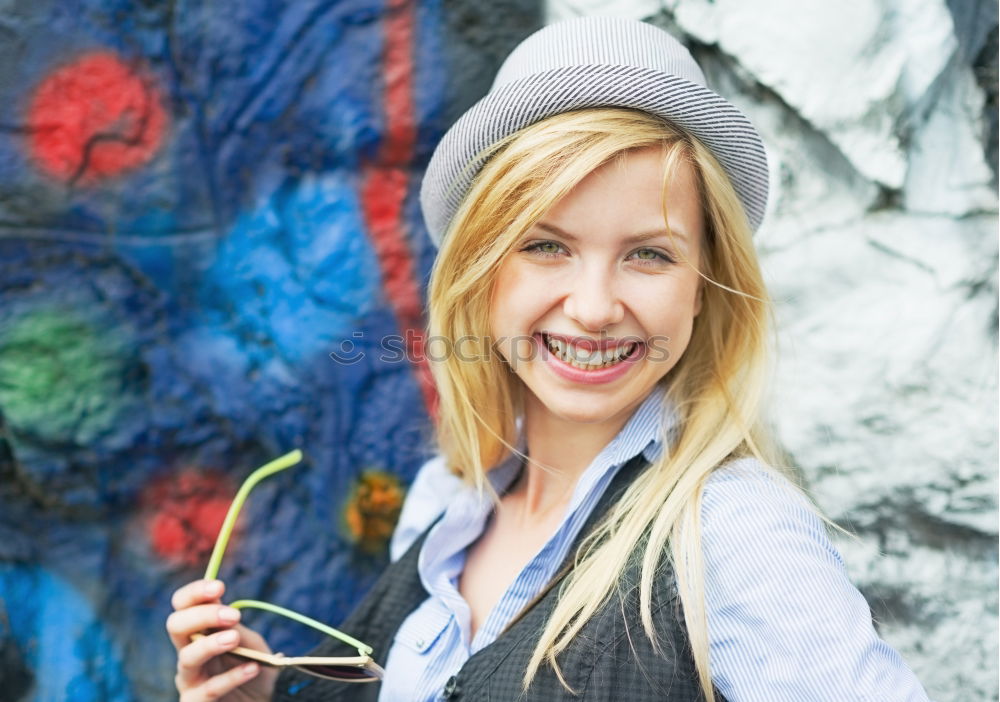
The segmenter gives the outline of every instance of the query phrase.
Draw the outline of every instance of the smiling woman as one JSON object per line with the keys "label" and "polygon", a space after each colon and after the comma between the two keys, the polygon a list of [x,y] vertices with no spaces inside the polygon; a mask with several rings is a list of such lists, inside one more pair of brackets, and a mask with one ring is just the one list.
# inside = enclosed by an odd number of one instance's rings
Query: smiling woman
{"label": "smiling woman", "polygon": [[[648,626],[652,642],[654,602],[668,602],[675,569],[694,648],[692,661],[662,659],[662,681],[685,680],[696,695],[698,648],[705,605],[686,593],[702,591],[697,570],[697,518],[689,512],[712,470],[741,456],[754,456],[763,467],[777,462],[756,410],[764,390],[769,309],[743,206],[715,156],[699,141],[657,116],[633,109],[596,108],[560,113],[525,128],[496,151],[472,185],[442,243],[430,286],[431,334],[443,337],[492,336],[501,350],[494,364],[469,364],[451,357],[433,367],[443,402],[439,444],[469,482],[501,493],[497,507],[483,516],[482,532],[460,551],[465,559],[457,591],[466,603],[472,654],[483,643],[506,599],[526,608],[528,601],[504,596],[525,588],[523,573],[542,568],[548,549],[575,559],[530,656],[521,661],[540,699],[557,699],[580,681],[564,680],[556,654],[579,650],[573,640],[593,638],[592,626],[624,581],[638,584],[634,626]],[[576,523],[625,471],[623,464],[638,453],[651,465],[628,482],[589,534]],[[587,369],[594,351],[634,341],[637,346],[625,360],[601,369]],[[680,644],[679,620],[657,622]],[[515,443],[526,445],[523,470],[515,471]],[[668,555],[675,562],[659,582],[652,577]],[[437,543],[432,530],[423,549],[456,547]],[[664,435],[680,426],[685,428],[669,447]],[[421,620],[419,611],[401,627],[401,634]],[[438,528],[455,527],[449,508]],[[386,688],[392,685],[394,658],[390,655]],[[635,444],[615,460],[617,444]],[[583,539],[570,549],[573,535]]]}
{"label": "smiling woman", "polygon": [[[768,385],[771,310],[751,237],[766,204],[767,172],[760,137],[738,110],[705,87],[700,71],[682,45],[653,26],[622,20],[590,18],[552,25],[528,38],[505,63],[491,92],[447,133],[430,161],[421,201],[438,252],[429,285],[429,336],[453,347],[470,338],[482,353],[434,355],[431,367],[440,397],[436,442],[441,454],[430,463],[463,479],[454,493],[440,496],[444,514],[412,541],[341,627],[376,651],[386,651],[384,680],[360,688],[285,671],[270,698],[286,702],[323,701],[553,700],[927,700],[918,680],[873,630],[871,616],[807,496],[785,475],[761,410]],[[186,626],[213,624],[219,610],[190,601]],[[180,657],[196,670],[221,650],[194,649],[202,640],[181,648]],[[341,656],[335,640],[312,655]],[[236,678],[220,681],[218,690],[240,686]]]}

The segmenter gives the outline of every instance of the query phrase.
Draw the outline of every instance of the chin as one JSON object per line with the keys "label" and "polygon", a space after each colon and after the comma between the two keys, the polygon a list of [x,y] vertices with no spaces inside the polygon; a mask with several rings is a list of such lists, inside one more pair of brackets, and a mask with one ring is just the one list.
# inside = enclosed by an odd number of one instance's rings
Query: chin
{"label": "chin", "polygon": [[607,402],[597,398],[586,398],[576,402],[564,400],[557,402],[543,403],[549,412],[566,421],[583,424],[592,424],[610,420],[621,411],[624,407],[610,407]]}

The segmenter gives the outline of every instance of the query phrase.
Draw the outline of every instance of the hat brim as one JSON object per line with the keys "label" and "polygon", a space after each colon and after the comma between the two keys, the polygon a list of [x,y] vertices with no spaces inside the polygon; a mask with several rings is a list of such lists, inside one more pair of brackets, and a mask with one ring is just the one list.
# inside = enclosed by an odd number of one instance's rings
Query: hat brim
{"label": "hat brim", "polygon": [[765,149],[758,132],[743,113],[723,98],[707,88],[677,76],[654,70],[627,66],[591,65],[560,68],[534,74],[494,89],[472,106],[444,135],[431,158],[421,188],[421,202],[426,225],[433,241],[438,246],[454,214],[486,159],[481,156],[491,145],[536,122],[556,114],[591,107],[625,107],[642,110],[666,119],[697,138],[713,153],[727,173],[743,205],[751,228],[755,231],[762,221],[767,202],[769,178]]}

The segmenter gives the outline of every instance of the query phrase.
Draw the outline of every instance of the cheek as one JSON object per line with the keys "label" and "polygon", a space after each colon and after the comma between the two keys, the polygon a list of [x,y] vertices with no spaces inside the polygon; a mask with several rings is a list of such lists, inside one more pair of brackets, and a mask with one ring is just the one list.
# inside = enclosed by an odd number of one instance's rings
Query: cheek
{"label": "cheek", "polygon": [[[698,313],[699,301],[696,285],[676,285],[653,292],[647,290],[645,300],[660,300],[659,304],[646,307],[646,313],[640,320],[646,333],[660,340],[661,346],[665,343],[676,350],[678,346],[685,347],[690,338],[694,320]],[[665,337],[670,339],[665,342]]]}
{"label": "cheek", "polygon": [[544,277],[523,270],[514,262],[501,269],[496,282],[491,302],[491,318],[494,322],[494,328],[502,327],[508,333],[529,333],[550,304],[546,291],[553,288],[545,282]]}
{"label": "cheek", "polygon": [[512,337],[523,333],[524,320],[523,307],[520,303],[520,285],[514,270],[508,265],[501,268],[496,281],[490,303],[489,320],[489,330],[493,343],[509,363],[514,353]]}
{"label": "cheek", "polygon": [[647,359],[658,366],[665,364],[662,369],[666,370],[675,365],[686,352],[692,335],[694,317],[689,314],[675,314],[663,315],[655,322],[655,326],[647,327],[647,331],[649,335],[647,353]]}
{"label": "cheek", "polygon": [[537,358],[539,351],[533,335],[556,304],[556,298],[551,292],[556,288],[535,271],[526,271],[514,262],[502,268],[498,275],[491,300],[490,317],[490,330],[492,341],[500,354],[516,372],[527,362]]}

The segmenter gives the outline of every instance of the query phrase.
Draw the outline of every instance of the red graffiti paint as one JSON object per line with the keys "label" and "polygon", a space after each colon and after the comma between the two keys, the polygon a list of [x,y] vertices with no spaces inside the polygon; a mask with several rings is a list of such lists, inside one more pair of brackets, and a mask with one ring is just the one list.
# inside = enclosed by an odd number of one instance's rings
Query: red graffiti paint
{"label": "red graffiti paint", "polygon": [[401,168],[370,167],[365,174],[362,190],[362,203],[369,237],[379,261],[383,288],[393,308],[397,323],[407,343],[407,356],[416,360],[414,369],[428,411],[433,419],[437,416],[438,397],[431,372],[423,351],[424,322],[420,292],[414,274],[414,263],[405,234],[402,210],[408,187],[408,173]]}
{"label": "red graffiti paint", "polygon": [[151,483],[144,492],[142,502],[150,514],[148,533],[152,549],[157,555],[173,562],[191,566],[205,566],[236,490],[223,475],[187,470],[174,475],[166,476]]}
{"label": "red graffiti paint", "polygon": [[415,371],[430,416],[436,418],[438,399],[432,376],[423,352],[424,323],[420,291],[416,279],[413,259],[407,240],[403,209],[409,186],[408,166],[412,161],[416,134],[413,99],[413,2],[392,2],[383,22],[384,40],[383,64],[385,133],[377,164],[371,164],[366,168],[362,190],[362,203],[370,239],[379,258],[384,288],[393,307],[398,325],[410,345],[407,350],[411,358],[417,358]]}
{"label": "red graffiti paint", "polygon": [[90,184],[141,166],[149,162],[162,145],[168,119],[161,98],[151,79],[113,53],[102,51],[85,54],[53,72],[38,85],[27,115],[31,151],[39,167],[50,175],[67,182]]}
{"label": "red graffiti paint", "polygon": [[394,165],[408,164],[412,160],[416,131],[414,118],[413,91],[413,7],[414,3],[407,1],[390,3],[390,11],[384,16],[384,33],[383,76],[385,90],[384,102],[386,118],[386,138],[383,144],[382,161]]}

